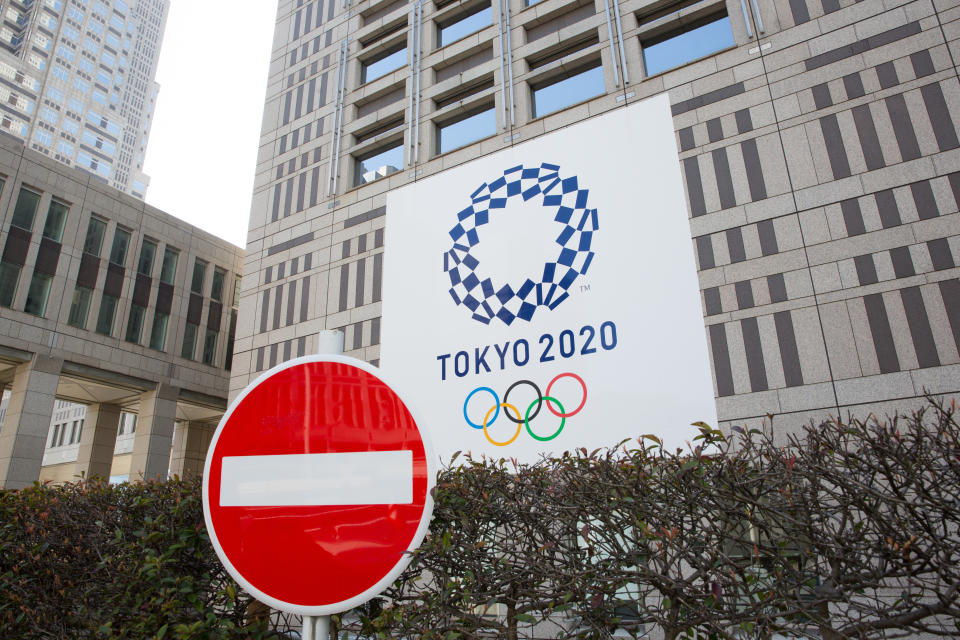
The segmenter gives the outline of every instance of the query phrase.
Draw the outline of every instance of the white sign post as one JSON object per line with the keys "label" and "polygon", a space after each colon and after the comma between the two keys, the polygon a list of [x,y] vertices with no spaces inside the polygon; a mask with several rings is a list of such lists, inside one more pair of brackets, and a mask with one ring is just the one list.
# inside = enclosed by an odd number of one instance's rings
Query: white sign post
{"label": "white sign post", "polygon": [[[329,640],[329,631],[330,619],[329,615],[311,616],[305,614],[302,618],[302,640],[315,640],[319,638],[323,640]],[[326,354],[339,355],[343,354],[344,337],[343,332],[336,330],[322,330],[318,333],[317,342],[317,354]]]}

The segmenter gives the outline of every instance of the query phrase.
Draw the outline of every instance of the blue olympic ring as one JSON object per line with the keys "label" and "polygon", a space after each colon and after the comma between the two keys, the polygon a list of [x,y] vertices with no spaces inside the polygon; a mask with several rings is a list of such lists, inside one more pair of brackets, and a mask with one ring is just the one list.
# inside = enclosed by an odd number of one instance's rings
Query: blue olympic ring
{"label": "blue olympic ring", "polygon": [[492,420],[490,420],[488,424],[492,425],[499,415],[501,403],[498,395],[491,387],[477,387],[467,396],[463,406],[463,415],[466,422],[472,427],[479,430],[483,430],[483,425],[472,422],[467,414],[467,405],[472,397],[478,392],[483,391],[489,392],[495,398],[496,412]]}

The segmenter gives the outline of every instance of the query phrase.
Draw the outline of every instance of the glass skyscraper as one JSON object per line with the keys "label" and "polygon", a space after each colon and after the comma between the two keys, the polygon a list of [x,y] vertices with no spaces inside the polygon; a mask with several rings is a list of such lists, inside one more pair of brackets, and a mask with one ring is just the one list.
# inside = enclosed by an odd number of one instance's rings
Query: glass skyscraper
{"label": "glass skyscraper", "polygon": [[150,179],[143,172],[143,162],[158,90],[154,77],[170,0],[0,0],[0,130],[23,140],[29,148],[93,174],[115,188],[143,199]]}

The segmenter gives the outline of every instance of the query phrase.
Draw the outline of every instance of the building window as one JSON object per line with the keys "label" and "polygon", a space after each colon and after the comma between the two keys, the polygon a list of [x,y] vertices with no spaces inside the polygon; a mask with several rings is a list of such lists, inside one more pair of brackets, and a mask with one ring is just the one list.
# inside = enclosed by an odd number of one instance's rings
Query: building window
{"label": "building window", "polygon": [[235,274],[233,287],[232,306],[234,308],[238,308],[239,302],[241,280],[241,276]]}
{"label": "building window", "polygon": [[130,232],[118,227],[115,231],[109,261],[115,265],[124,266],[131,236]]}
{"label": "building window", "polygon": [[61,242],[67,216],[69,208],[66,204],[54,199],[50,203],[44,228],[42,233],[43,237],[47,238],[57,243]]}
{"label": "building window", "polygon": [[172,285],[174,281],[176,273],[178,261],[178,252],[170,247],[166,247],[164,253],[161,269],[160,278],[161,282]]}
{"label": "building window", "polygon": [[226,272],[218,268],[215,268],[211,286],[211,293],[210,295],[211,299],[222,303]]}
{"label": "building window", "polygon": [[195,351],[198,329],[198,325],[193,323],[187,322],[185,326],[181,351],[181,357],[193,360]]}
{"label": "building window", "polygon": [[107,222],[97,217],[91,217],[88,227],[83,248],[83,252],[96,256],[99,256],[105,234]]}
{"label": "building window", "polygon": [[135,433],[137,421],[137,415],[123,411],[120,416],[118,432],[118,435],[122,435],[126,434],[129,435]]}
{"label": "building window", "polygon": [[31,279],[26,301],[24,308],[24,312],[40,317],[44,316],[52,282],[52,276],[48,274],[42,273],[35,271]]}
{"label": "building window", "polygon": [[57,149],[60,153],[69,158],[73,157],[75,149],[73,145],[69,143],[64,140],[59,140],[57,144]]}
{"label": "building window", "polygon": [[112,333],[112,329],[118,303],[118,298],[107,294],[103,294],[95,331],[100,334],[110,336]]}
{"label": "building window", "polygon": [[402,140],[398,140],[385,147],[381,147],[373,151],[357,157],[356,162],[356,170],[355,186],[365,184],[399,171],[403,166],[403,145]]}
{"label": "building window", "polygon": [[232,333],[226,346],[226,352],[225,356],[224,369],[228,371],[232,370],[232,365],[234,345],[234,337]]}
{"label": "building window", "polygon": [[35,129],[34,140],[41,145],[48,147],[52,145],[53,140],[52,135],[48,132],[44,130],[40,129]]}
{"label": "building window", "polygon": [[152,273],[153,263],[157,248],[157,243],[149,239],[145,238],[142,244],[140,256],[138,261],[137,272],[149,277]]}
{"label": "building window", "polygon": [[85,329],[93,292],[91,289],[84,287],[78,285],[75,289],[67,321],[68,325],[79,328]]}
{"label": "building window", "polygon": [[130,343],[139,344],[146,312],[145,308],[136,304],[132,304],[128,318],[125,340]]}
{"label": "building window", "polygon": [[21,188],[14,211],[11,223],[12,225],[26,230],[31,231],[41,195],[24,188]]}
{"label": "building window", "polygon": [[214,360],[218,334],[219,333],[210,329],[207,329],[204,340],[202,359],[202,364],[212,365]]}
{"label": "building window", "polygon": [[460,114],[458,118],[437,126],[438,137],[437,135],[438,153],[444,153],[467,145],[471,143],[496,134],[496,117],[494,105],[484,105],[479,111],[475,110]]}
{"label": "building window", "polygon": [[150,348],[159,351],[164,350],[167,327],[169,315],[158,311],[156,311],[153,319],[149,344]]}
{"label": "building window", "polygon": [[191,292],[200,295],[202,295],[207,263],[198,258],[195,261],[191,284]]}
{"label": "building window", "polygon": [[670,30],[646,37],[640,37],[646,76],[652,76],[707,56],[735,45],[730,21],[725,9],[721,11],[704,16]]}
{"label": "building window", "polygon": [[586,68],[581,68],[568,74],[553,77],[541,84],[533,84],[533,107],[534,117],[540,117],[602,94],[605,90],[602,68],[600,60],[595,60]]}
{"label": "building window", "polygon": [[21,267],[10,262],[0,261],[0,306],[11,308],[14,299]]}
{"label": "building window", "polygon": [[438,46],[442,47],[478,31],[492,23],[492,9],[489,2],[449,19],[438,23]]}
{"label": "building window", "polygon": [[402,67],[406,64],[407,60],[406,43],[402,42],[361,63],[361,83],[367,83],[383,76],[390,72]]}

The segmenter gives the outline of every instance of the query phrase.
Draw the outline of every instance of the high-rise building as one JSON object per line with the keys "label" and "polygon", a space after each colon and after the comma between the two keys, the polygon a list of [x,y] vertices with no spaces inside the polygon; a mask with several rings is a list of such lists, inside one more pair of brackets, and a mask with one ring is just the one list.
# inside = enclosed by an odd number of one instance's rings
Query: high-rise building
{"label": "high-rise building", "polygon": [[67,164],[83,169],[117,189],[143,199],[150,180],[143,172],[143,164],[158,88],[154,79],[170,0],[13,0],[0,3],[0,130],[24,140],[29,148]]}
{"label": "high-rise building", "polygon": [[[381,301],[391,244],[389,194],[494,154],[654,97],[666,98],[684,191],[686,216],[719,423],[758,423],[770,412],[785,427],[834,414],[898,411],[922,403],[924,393],[955,394],[960,390],[960,86],[957,63],[960,11],[955,0],[497,0],[424,0],[279,0],[252,206],[231,393],[235,394],[260,372],[291,357],[313,352],[319,329],[344,329],[347,354],[377,363],[380,357]],[[625,274],[623,295],[644,296],[642,278]],[[455,205],[424,200],[422,217],[409,223],[427,225],[436,207]],[[424,333],[434,331],[429,314],[420,314]],[[649,234],[660,232],[655,216],[645,223]],[[590,151],[603,160],[602,142]]]}

